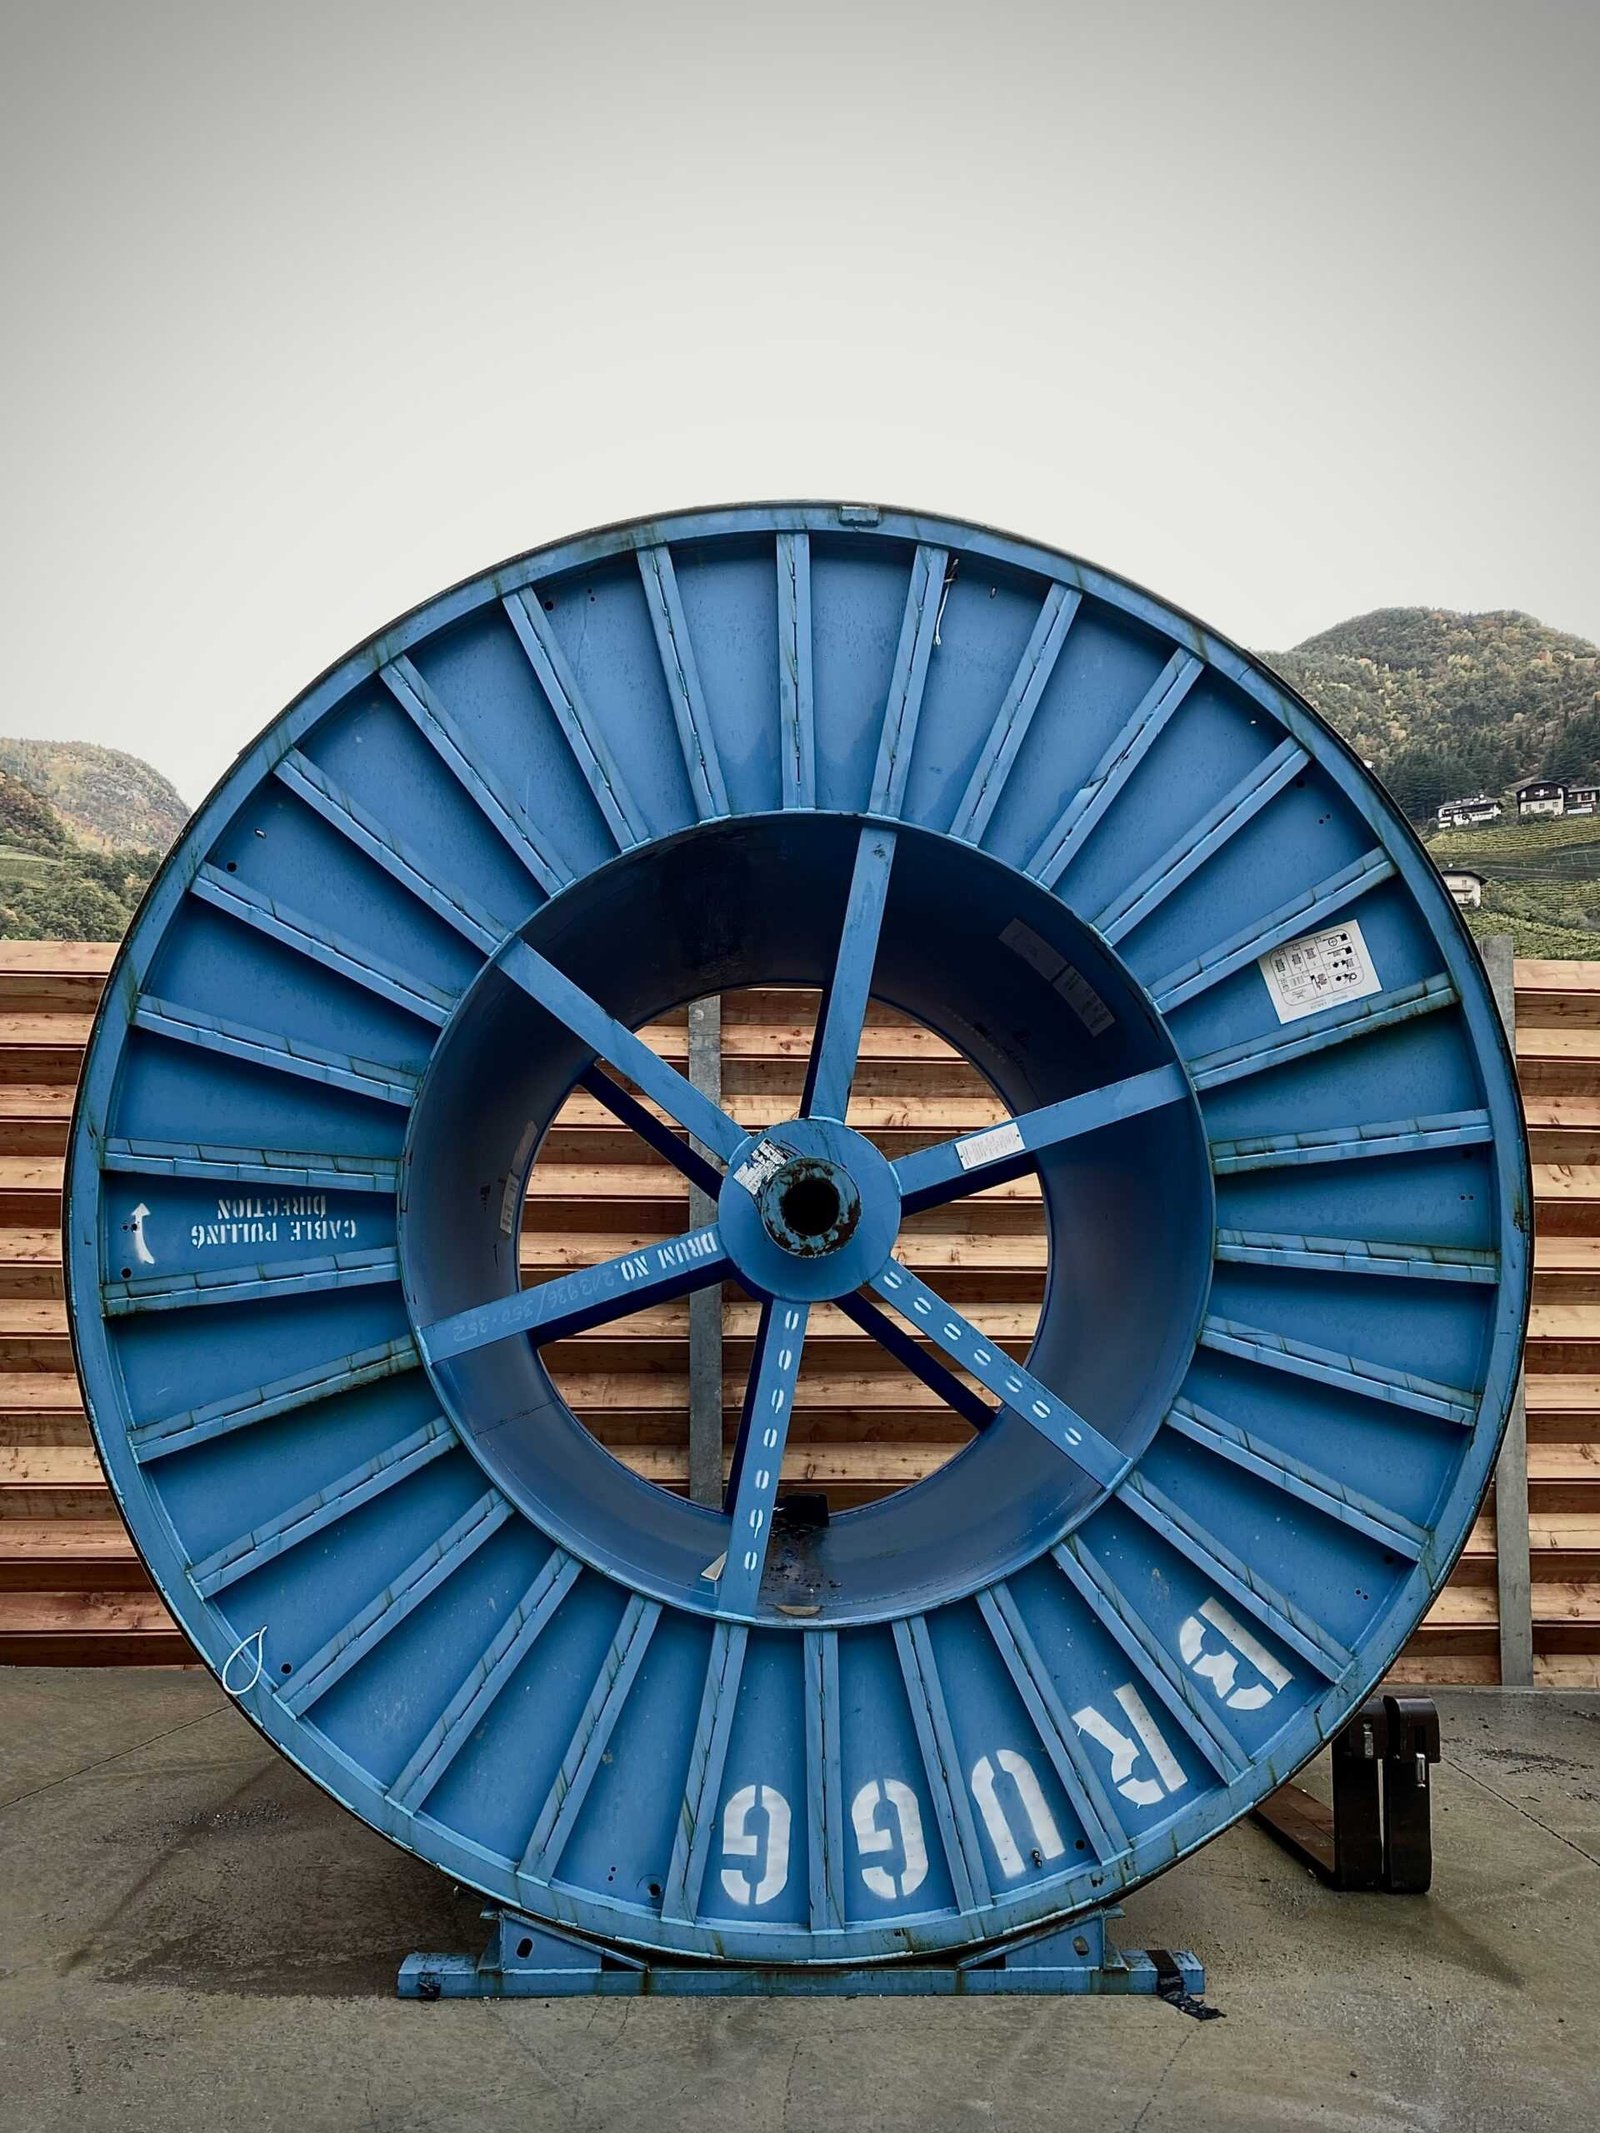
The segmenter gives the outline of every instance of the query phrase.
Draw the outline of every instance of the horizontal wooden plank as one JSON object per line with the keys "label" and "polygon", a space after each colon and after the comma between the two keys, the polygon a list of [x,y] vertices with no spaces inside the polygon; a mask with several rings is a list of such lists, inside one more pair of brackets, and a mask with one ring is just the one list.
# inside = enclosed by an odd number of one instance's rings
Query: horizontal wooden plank
{"label": "horizontal wooden plank", "polygon": [[1554,992],[1600,995],[1600,961],[1532,958],[1517,958],[1514,967],[1514,978],[1519,1010],[1525,997]]}
{"label": "horizontal wooden plank", "polygon": [[61,1519],[0,1521],[0,1591],[51,1591],[71,1589],[149,1590],[149,1577],[121,1520],[107,1518],[93,1520]]}
{"label": "horizontal wooden plank", "polygon": [[[109,971],[120,943],[103,941],[23,940],[0,940],[0,980],[13,973],[24,974],[51,971],[94,974],[103,979]],[[5,989],[0,985],[0,998]]]}

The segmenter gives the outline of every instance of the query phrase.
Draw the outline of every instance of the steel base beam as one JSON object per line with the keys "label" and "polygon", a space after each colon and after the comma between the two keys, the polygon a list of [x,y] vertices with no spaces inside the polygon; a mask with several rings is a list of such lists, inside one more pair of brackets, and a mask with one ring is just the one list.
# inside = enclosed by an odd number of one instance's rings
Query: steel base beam
{"label": "steel base beam", "polygon": [[481,1956],[415,1952],[400,1966],[398,1996],[423,2001],[470,1998],[599,1996],[834,1997],[1017,1995],[1157,1995],[1202,2018],[1218,2012],[1195,2005],[1204,1988],[1204,1967],[1190,1951],[1119,1950],[1109,1938],[1106,1925],[1121,1909],[1112,1906],[1045,1933],[956,1961],[829,1967],[719,1965],[649,1961],[588,1944],[506,1909],[485,1910],[491,1931]]}

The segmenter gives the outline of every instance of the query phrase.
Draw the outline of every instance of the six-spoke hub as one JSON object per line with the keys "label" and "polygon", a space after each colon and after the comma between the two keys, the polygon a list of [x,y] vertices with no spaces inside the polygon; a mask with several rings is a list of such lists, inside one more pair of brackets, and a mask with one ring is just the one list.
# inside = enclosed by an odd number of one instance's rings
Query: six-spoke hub
{"label": "six-spoke hub", "polygon": [[839,1298],[875,1279],[889,1260],[900,1223],[900,1193],[891,1164],[867,1139],[835,1121],[816,1118],[790,1121],[746,1138],[732,1159],[719,1196],[718,1223],[724,1246],[741,1281],[758,1293],[811,1302]]}

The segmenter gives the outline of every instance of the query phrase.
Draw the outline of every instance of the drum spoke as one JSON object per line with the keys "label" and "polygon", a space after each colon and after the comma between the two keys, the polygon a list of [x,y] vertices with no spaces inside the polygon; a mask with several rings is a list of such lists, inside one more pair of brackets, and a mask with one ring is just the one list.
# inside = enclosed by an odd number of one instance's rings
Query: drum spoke
{"label": "drum spoke", "polygon": [[393,1192],[397,1183],[397,1158],[294,1150],[254,1149],[108,1136],[102,1145],[102,1168],[115,1173],[259,1183],[281,1189]]}
{"label": "drum spoke", "polygon": [[1015,1363],[896,1259],[870,1285],[872,1290],[969,1373],[1083,1471],[1106,1488],[1114,1488],[1128,1468],[1128,1457],[1020,1364]]}
{"label": "drum spoke", "polygon": [[564,738],[620,850],[644,841],[649,835],[648,821],[629,791],[619,767],[581,691],[536,587],[511,593],[502,604],[550,705]]}
{"label": "drum spoke", "polygon": [[1454,1005],[1459,996],[1449,977],[1441,975],[1308,1016],[1296,1035],[1289,1032],[1244,1040],[1189,1060],[1189,1071],[1196,1089],[1202,1091],[1247,1079],[1277,1067]]}
{"label": "drum spoke", "polygon": [[1105,1866],[1128,1850],[1128,1839],[1109,1794],[1082,1748],[1077,1730],[1067,1713],[1008,1587],[1003,1583],[978,1593],[979,1609],[997,1651],[1027,1709],[1043,1745],[1100,1864]]}
{"label": "drum spoke", "polygon": [[1285,740],[1183,835],[1179,841],[1098,914],[1092,923],[1109,943],[1116,944],[1158,909],[1194,872],[1212,858],[1305,768],[1310,758],[1294,740]]}
{"label": "drum spoke", "polygon": [[680,1140],[671,1127],[598,1067],[591,1067],[578,1077],[578,1084],[639,1136],[655,1152],[678,1168],[690,1182],[714,1201],[719,1193],[723,1175],[702,1155],[694,1143]]}
{"label": "drum spoke", "polygon": [[952,565],[948,551],[941,547],[919,545],[915,554],[886,707],[868,810],[876,815],[898,816],[901,812],[931,656],[937,634],[943,594]]}
{"label": "drum spoke", "polygon": [[987,1429],[997,1414],[965,1382],[922,1346],[911,1332],[860,1294],[838,1298],[837,1307],[923,1382],[977,1431]]}
{"label": "drum spoke", "polygon": [[726,1496],[730,1525],[728,1547],[720,1575],[716,1579],[718,1613],[727,1616],[749,1615],[758,1603],[799,1371],[810,1305],[802,1303],[768,1299],[762,1307]]}
{"label": "drum spoke", "polygon": [[814,1631],[804,1634],[809,1919],[813,1931],[837,1930],[844,1922],[844,1820],[842,1786],[842,1720],[837,1632]]}
{"label": "drum spoke", "polygon": [[799,1116],[845,1120],[863,1030],[895,849],[894,832],[869,825],[860,833],[836,962],[825,992],[809,1060]]}
{"label": "drum spoke", "polygon": [[1214,1316],[1205,1320],[1199,1335],[1202,1345],[1247,1362],[1300,1377],[1470,1428],[1476,1419],[1477,1401],[1470,1391],[1292,1339],[1274,1332]]}
{"label": "drum spoke", "polygon": [[1488,1111],[1479,1109],[1450,1114],[1219,1140],[1211,1143],[1212,1168],[1218,1176],[1284,1167],[1385,1157],[1489,1143],[1494,1134]]}
{"label": "drum spoke", "polygon": [[555,1549],[469,1675],[391,1786],[387,1796],[400,1809],[416,1813],[439,1784],[460,1752],[486,1719],[494,1703],[576,1582],[582,1567],[575,1558]]}
{"label": "drum spoke", "polygon": [[436,1590],[514,1515],[510,1502],[492,1487],[312,1655],[295,1679],[280,1692],[282,1703],[302,1715]]}
{"label": "drum spoke", "polygon": [[1204,663],[1189,651],[1175,651],[1126,724],[1113,740],[1090,775],[1028,862],[1026,871],[1048,887],[1056,884],[1086,843],[1088,838],[1202,673]]}
{"label": "drum spoke", "polygon": [[1330,1682],[1338,1681],[1353,1662],[1353,1655],[1308,1614],[1270,1584],[1181,1507],[1137,1472],[1129,1476],[1118,1500],[1284,1643],[1315,1667]]}
{"label": "drum spoke", "polygon": [[398,1281],[398,1255],[392,1246],[304,1259],[248,1264],[104,1282],[101,1305],[107,1316],[113,1316],[313,1294]]}
{"label": "drum spoke", "polygon": [[664,1886],[662,1916],[691,1920],[697,1915],[707,1862],[717,1826],[716,1811],[748,1641],[746,1626],[719,1621],[713,1628],[710,1653],[672,1856]]}
{"label": "drum spoke", "polygon": [[1055,1562],[1084,1603],[1226,1785],[1245,1775],[1250,1759],[1231,1731],[1204,1703],[1199,1685],[1164,1648],[1078,1532],[1052,1551]]}
{"label": "drum spoke", "polygon": [[637,559],[697,815],[701,821],[729,815],[728,796],[669,549],[662,545],[639,549]]}
{"label": "drum spoke", "polygon": [[1427,1530],[1401,1514],[1319,1472],[1261,1438],[1251,1434],[1183,1397],[1170,1410],[1166,1425],[1214,1455],[1224,1459],[1410,1561],[1419,1561],[1428,1544]]}
{"label": "drum spoke", "polygon": [[900,1189],[903,1212],[911,1214],[1018,1177],[1032,1167],[1037,1156],[1069,1140],[1182,1099],[1188,1092],[1188,1081],[1179,1066],[1167,1065],[1136,1074],[1105,1086],[1017,1116],[995,1127],[948,1141],[898,1159],[893,1166]]}
{"label": "drum spoke", "polygon": [[403,1067],[368,1061],[294,1037],[285,1036],[226,1020],[150,995],[139,998],[130,1016],[135,1027],[164,1038],[254,1066],[321,1083],[382,1102],[409,1109],[417,1092],[418,1075]]}
{"label": "drum spoke", "polygon": [[664,1302],[723,1279],[731,1266],[715,1223],[659,1244],[654,1244],[437,1320],[418,1332],[424,1356],[434,1364],[489,1346],[516,1335],[530,1335],[538,1347]]}
{"label": "drum spoke", "polygon": [[1157,1008],[1166,1015],[1189,1002],[1283,944],[1316,929],[1321,922],[1396,874],[1394,862],[1380,849],[1374,849],[1258,920],[1243,928],[1206,953],[1174,969],[1150,987]]}
{"label": "drum spoke", "polygon": [[915,1615],[893,1622],[894,1640],[931,1799],[958,1907],[964,1911],[992,1900],[986,1867],[943,1690],[925,1619]]}
{"label": "drum spoke", "polygon": [[1222,1261],[1345,1274],[1438,1280],[1493,1286],[1499,1279],[1499,1253],[1451,1245],[1411,1245],[1343,1238],[1311,1237],[1282,1233],[1218,1229],[1216,1257]]}
{"label": "drum spoke", "polygon": [[209,1597],[238,1582],[307,1539],[396,1486],[460,1445],[453,1425],[437,1417],[422,1428],[353,1469],[237,1541],[227,1544],[193,1565],[190,1574],[198,1590]]}
{"label": "drum spoke", "polygon": [[433,879],[428,861],[413,853],[366,809],[299,750],[293,750],[275,766],[275,777],[335,830],[482,953],[491,953],[511,929],[462,891]]}
{"label": "drum spoke", "polygon": [[573,880],[572,870],[542,835],[530,814],[484,765],[470,740],[407,657],[401,656],[380,669],[382,679],[417,729],[520,864],[547,893],[554,893]]}
{"label": "drum spoke", "polygon": [[1050,590],[971,777],[951,829],[951,835],[980,845],[1038,705],[1053,672],[1082,601],[1081,591],[1056,583]]}
{"label": "drum spoke", "polygon": [[219,1437],[419,1367],[421,1358],[415,1341],[408,1335],[262,1385],[254,1390],[132,1427],[129,1442],[138,1461],[143,1465]]}
{"label": "drum spoke", "polygon": [[613,1018],[595,999],[524,941],[517,940],[504,951],[500,965],[506,974],[594,1053],[634,1083],[651,1100],[726,1162],[745,1137],[741,1129],[722,1109],[694,1088],[685,1076],[659,1057],[645,1042]]}
{"label": "drum spoke", "polygon": [[536,1822],[518,1869],[518,1878],[544,1882],[553,1874],[599,1768],[662,1611],[660,1604],[633,1594],[627,1602],[618,1628],[595,1679],[583,1712]]}
{"label": "drum spoke", "polygon": [[781,532],[777,537],[777,554],[781,795],[784,808],[810,808],[816,805],[815,741],[810,548],[809,536],[803,532]]}
{"label": "drum spoke", "polygon": [[440,988],[413,977],[367,948],[273,900],[236,877],[209,865],[200,869],[191,884],[191,894],[277,943],[344,978],[438,1029],[443,1027],[455,1003],[454,997]]}

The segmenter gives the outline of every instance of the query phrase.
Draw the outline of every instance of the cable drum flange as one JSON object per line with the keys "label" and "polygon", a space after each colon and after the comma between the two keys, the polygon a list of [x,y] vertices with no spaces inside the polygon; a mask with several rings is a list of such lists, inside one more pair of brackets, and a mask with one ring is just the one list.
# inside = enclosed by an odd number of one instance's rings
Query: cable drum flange
{"label": "cable drum flange", "polygon": [[[1023,540],[920,515],[813,504],[733,507],[608,529],[521,558],[418,609],[323,676],[227,774],[157,878],[108,983],[86,1062],[69,1152],[67,1268],[75,1343],[97,1445],[136,1542],[170,1611],[262,1732],[363,1820],[496,1900],[617,1944],[746,1962],[841,1963],[968,1947],[1113,1899],[1234,1821],[1339,1727],[1393,1660],[1465,1542],[1509,1409],[1528,1303],[1528,1168],[1511,1062],[1474,949],[1434,869],[1378,785],[1303,703],[1248,655],[1115,576]],[[591,1436],[546,1365],[555,1342],[726,1281],[759,1305],[748,1387],[720,1508],[653,1488]],[[970,1427],[971,1443],[925,1480],[772,1545],[806,1351],[843,1313]],[[522,1194],[550,1124],[578,1086],[710,1196],[712,1221],[522,1288]],[[748,1130],[634,1033],[683,1002],[745,986],[820,988],[824,1003],[799,1105]],[[907,1260],[907,1219],[1036,1171],[1050,1248],[1046,1298],[1026,1357],[971,1319]],[[868,996],[918,1018],[984,1073],[1007,1109],[1002,1123],[892,1156],[847,1120]]]}

